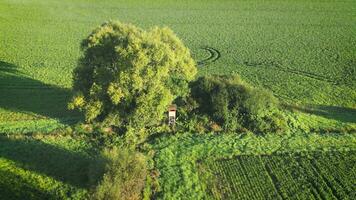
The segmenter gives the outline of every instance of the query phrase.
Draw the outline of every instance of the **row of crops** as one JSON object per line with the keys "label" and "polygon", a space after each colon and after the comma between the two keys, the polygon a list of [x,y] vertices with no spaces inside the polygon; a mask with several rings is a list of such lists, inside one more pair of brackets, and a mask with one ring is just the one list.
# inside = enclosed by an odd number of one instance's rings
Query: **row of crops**
{"label": "row of crops", "polygon": [[216,199],[356,199],[355,187],[356,183],[356,152],[312,152],[304,154],[287,154],[255,156],[240,156],[234,159],[228,160],[221,160],[209,163],[209,167],[217,179],[218,192],[213,192]]}

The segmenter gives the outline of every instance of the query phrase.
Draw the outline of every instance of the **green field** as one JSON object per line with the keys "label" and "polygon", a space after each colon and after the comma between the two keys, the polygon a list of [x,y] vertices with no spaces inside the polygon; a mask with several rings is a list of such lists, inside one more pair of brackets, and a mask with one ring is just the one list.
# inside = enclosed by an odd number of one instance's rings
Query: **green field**
{"label": "green field", "polygon": [[354,189],[356,177],[355,161],[356,162],[355,152],[324,152],[322,153],[312,152],[305,154],[283,154],[268,156],[264,155],[258,156],[240,156],[234,159],[228,160],[222,160],[209,163],[210,168],[214,171],[219,180],[221,193],[216,196],[217,199],[354,199],[356,194]]}
{"label": "green field", "polygon": [[13,137],[8,137],[0,136],[0,199],[18,200],[25,199],[82,199],[86,197],[88,190],[90,186],[88,178],[89,168],[93,162],[92,158],[93,154],[91,146],[83,141],[76,140],[69,136],[47,135],[39,135],[30,137],[23,136]]}
{"label": "green field", "polygon": [[[172,29],[190,50],[198,66],[198,75],[223,74],[237,73],[244,80],[254,86],[262,87],[272,92],[282,103],[289,123],[296,129],[285,135],[272,134],[261,137],[247,135],[178,133],[174,135],[152,137],[142,148],[153,154],[151,164],[161,173],[158,180],[160,188],[155,197],[161,199],[269,199],[355,199],[356,99],[356,0],[266,0],[128,0],[0,0],[0,199],[86,199],[95,185],[90,180],[90,167],[102,146],[93,148],[101,138],[82,139],[90,136],[79,134],[75,124],[82,122],[82,114],[67,109],[67,104],[72,95],[72,72],[81,56],[80,43],[96,27],[108,20],[119,20],[124,23],[131,23],[145,29],[155,26],[167,26]],[[198,162],[210,170],[221,186],[210,195],[205,175],[200,175]]]}
{"label": "green field", "polygon": [[[190,49],[200,65],[198,74],[229,74],[236,71],[246,80],[254,85],[262,86],[273,91],[275,95],[288,102],[311,105],[317,108],[320,112],[312,112],[333,119],[349,122],[355,122],[356,91],[356,29],[354,22],[356,15],[356,2],[351,0],[347,1],[308,1],[304,0],[270,1],[141,1],[50,1],[36,0],[30,1],[4,0],[0,4],[0,132],[32,131],[37,129],[48,130],[70,123],[78,119],[78,115],[69,113],[66,109],[66,104],[71,92],[71,74],[80,55],[79,43],[95,27],[105,21],[112,19],[135,24],[145,28],[153,26],[170,26]],[[346,113],[347,118],[339,117],[340,113]]]}

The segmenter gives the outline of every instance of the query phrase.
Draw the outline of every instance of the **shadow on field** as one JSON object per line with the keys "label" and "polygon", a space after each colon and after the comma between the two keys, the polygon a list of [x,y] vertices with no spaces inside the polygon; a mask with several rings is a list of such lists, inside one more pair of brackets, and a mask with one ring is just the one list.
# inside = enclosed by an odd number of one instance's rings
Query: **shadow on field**
{"label": "shadow on field", "polygon": [[39,115],[45,117],[53,118],[57,119],[63,123],[73,123],[79,120],[80,116],[77,112],[72,112],[67,109],[67,103],[71,97],[71,90],[61,88],[51,85],[45,84],[39,81],[24,76],[24,75],[17,71],[16,66],[5,62],[0,61],[0,107],[11,111]]}
{"label": "shadow on field", "polygon": [[[28,139],[11,139],[0,135],[0,157],[2,157],[14,161],[20,167],[24,169],[34,171],[51,177],[59,181],[81,188],[88,188],[97,181],[102,174],[100,174],[104,169],[104,162],[97,162],[92,158],[83,154],[76,153],[48,144],[42,142],[38,140]],[[94,170],[95,174],[89,176],[89,172],[93,171]],[[90,171],[91,166],[96,168]]]}
{"label": "shadow on field", "polygon": [[316,105],[302,106],[288,105],[284,105],[287,109],[291,110],[295,110],[306,113],[320,116],[326,118],[335,120],[346,123],[356,123],[356,109],[334,106]]}
{"label": "shadow on field", "polygon": [[58,199],[58,197],[49,194],[44,191],[39,190],[32,185],[31,183],[17,175],[9,171],[0,169],[0,195],[1,199],[12,200],[36,199]]}

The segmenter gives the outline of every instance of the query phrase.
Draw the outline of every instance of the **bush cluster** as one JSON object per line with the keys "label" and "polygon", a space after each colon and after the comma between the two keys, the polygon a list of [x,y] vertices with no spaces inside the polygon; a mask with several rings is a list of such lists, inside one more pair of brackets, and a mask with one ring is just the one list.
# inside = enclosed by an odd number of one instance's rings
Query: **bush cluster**
{"label": "bush cluster", "polygon": [[114,200],[118,199],[125,200],[138,200],[143,198],[143,191],[145,187],[146,183],[146,178],[148,177],[147,162],[145,157],[143,154],[130,150],[113,148],[115,149],[105,150],[104,157],[107,161],[106,171],[102,180],[96,188],[92,197],[93,199],[102,200]]}
{"label": "bush cluster", "polygon": [[229,132],[233,132],[247,129],[255,133],[278,132],[285,130],[288,127],[286,121],[279,109],[278,100],[270,93],[262,89],[253,87],[242,80],[238,75],[221,76],[215,75],[217,76],[205,76],[199,78],[191,84],[191,91],[190,100],[186,101],[185,108],[193,111],[192,113],[201,117],[204,116],[211,122],[207,122],[211,129],[216,131],[223,130]]}

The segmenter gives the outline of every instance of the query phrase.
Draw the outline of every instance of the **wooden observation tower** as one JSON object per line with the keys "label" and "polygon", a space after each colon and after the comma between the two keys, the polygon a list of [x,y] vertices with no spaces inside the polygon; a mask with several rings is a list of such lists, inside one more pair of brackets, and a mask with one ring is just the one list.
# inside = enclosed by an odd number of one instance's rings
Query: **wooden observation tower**
{"label": "wooden observation tower", "polygon": [[171,126],[175,125],[176,120],[176,116],[177,106],[174,104],[173,104],[169,106],[168,109],[168,124]]}

